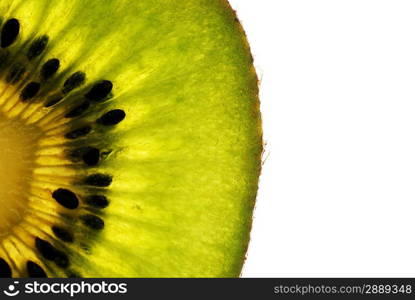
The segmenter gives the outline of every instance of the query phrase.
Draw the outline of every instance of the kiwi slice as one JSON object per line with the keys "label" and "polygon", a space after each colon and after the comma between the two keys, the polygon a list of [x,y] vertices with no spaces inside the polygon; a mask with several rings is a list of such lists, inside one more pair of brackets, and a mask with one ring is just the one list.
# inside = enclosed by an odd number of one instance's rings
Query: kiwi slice
{"label": "kiwi slice", "polygon": [[149,0],[131,1],[109,0],[5,0],[0,2],[0,173],[0,277],[226,277],[239,276],[246,252],[260,168],[262,145],[257,82],[247,41],[235,14],[225,0]]}

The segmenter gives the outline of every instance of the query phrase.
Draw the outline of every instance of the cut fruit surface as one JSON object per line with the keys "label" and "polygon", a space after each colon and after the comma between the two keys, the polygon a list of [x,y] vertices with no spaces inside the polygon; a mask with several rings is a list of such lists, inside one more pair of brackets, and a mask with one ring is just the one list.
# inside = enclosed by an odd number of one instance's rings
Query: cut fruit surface
{"label": "cut fruit surface", "polygon": [[224,0],[153,0],[131,1],[101,0],[7,0],[0,2],[0,164],[5,173],[0,175],[0,217],[7,221],[0,225],[0,277],[232,277],[240,274],[248,244],[261,161],[262,137],[259,111],[257,79],[245,35],[233,11]]}

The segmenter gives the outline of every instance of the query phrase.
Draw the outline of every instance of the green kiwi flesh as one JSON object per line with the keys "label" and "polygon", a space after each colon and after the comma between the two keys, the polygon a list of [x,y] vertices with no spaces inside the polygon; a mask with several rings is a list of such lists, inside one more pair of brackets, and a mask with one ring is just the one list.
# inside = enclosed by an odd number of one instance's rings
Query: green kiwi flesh
{"label": "green kiwi flesh", "polygon": [[261,163],[262,139],[258,97],[257,79],[246,38],[235,14],[225,0],[148,0],[134,1],[100,0],[6,0],[0,2],[0,164],[3,170],[0,180],[0,270],[0,277],[234,277],[240,274],[247,249]]}

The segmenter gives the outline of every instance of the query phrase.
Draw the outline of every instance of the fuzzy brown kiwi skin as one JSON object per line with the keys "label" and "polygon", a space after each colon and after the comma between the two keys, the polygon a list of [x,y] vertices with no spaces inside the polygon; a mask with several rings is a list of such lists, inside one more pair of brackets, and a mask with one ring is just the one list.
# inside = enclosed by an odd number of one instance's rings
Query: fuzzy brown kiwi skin
{"label": "fuzzy brown kiwi skin", "polygon": [[[251,64],[250,73],[252,80],[251,88],[253,101],[252,112],[257,118],[257,124],[256,124],[258,140],[260,141],[260,147],[257,156],[251,159],[258,162],[255,176],[256,180],[254,183],[258,189],[260,175],[261,173],[263,162],[263,156],[265,147],[263,139],[262,116],[261,117],[259,92],[260,84],[257,73],[254,66],[254,59],[246,33],[239,19],[236,11],[235,11],[227,0],[220,0],[222,6],[224,6],[224,10],[230,12],[234,21],[234,25],[239,32],[241,33],[243,45],[247,55],[249,55]],[[233,270],[236,270],[235,274],[231,274],[235,277],[240,277],[242,273],[244,264],[247,258],[247,252],[251,238],[250,234],[252,229],[253,220],[253,216],[255,209],[257,195],[257,191],[247,200],[250,202],[251,210],[247,223],[247,230],[246,239],[241,241],[243,251],[243,255],[235,259],[235,264]]]}

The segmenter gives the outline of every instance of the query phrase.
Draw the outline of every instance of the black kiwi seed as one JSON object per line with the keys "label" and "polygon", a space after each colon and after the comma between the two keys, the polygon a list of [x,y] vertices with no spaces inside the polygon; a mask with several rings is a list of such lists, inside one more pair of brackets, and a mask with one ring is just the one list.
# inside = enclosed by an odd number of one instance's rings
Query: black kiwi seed
{"label": "black kiwi seed", "polygon": [[14,19],[9,19],[4,25],[1,31],[0,47],[5,48],[11,45],[16,39],[19,33],[20,27],[19,21],[18,20],[13,18]]}
{"label": "black kiwi seed", "polygon": [[29,100],[30,99],[36,96],[40,88],[40,83],[36,82],[30,82],[25,86],[21,92],[20,97],[23,101]]}
{"label": "black kiwi seed", "polygon": [[26,264],[27,271],[30,278],[46,278],[47,276],[44,270],[37,264],[32,261],[28,261]]}
{"label": "black kiwi seed", "polygon": [[56,249],[48,242],[44,240],[37,237],[35,239],[35,246],[36,248],[45,259],[50,260],[54,260],[56,256]]}
{"label": "black kiwi seed", "polygon": [[4,259],[0,258],[0,278],[11,278],[12,273],[11,269],[9,265]]}
{"label": "black kiwi seed", "polygon": [[74,73],[64,82],[64,83],[62,91],[65,94],[69,93],[69,92],[78,87],[82,85],[85,81],[85,77],[86,77],[85,73],[79,71]]}
{"label": "black kiwi seed", "polygon": [[108,198],[102,195],[91,195],[86,198],[85,202],[89,205],[93,207],[102,209],[107,207],[109,204]]}
{"label": "black kiwi seed", "polygon": [[94,85],[90,90],[85,96],[86,98],[92,101],[101,101],[105,99],[111,91],[113,87],[113,85],[111,81],[106,80],[102,80]]}
{"label": "black kiwi seed", "polygon": [[70,139],[75,139],[86,135],[91,132],[92,128],[89,126],[86,126],[79,128],[69,132],[66,135],[65,133],[65,138]]}
{"label": "black kiwi seed", "polygon": [[102,230],[104,227],[104,221],[99,217],[91,214],[88,214],[80,216],[81,221],[85,224],[84,225],[92,229],[97,230]]}
{"label": "black kiwi seed", "polygon": [[44,63],[42,67],[40,72],[43,79],[45,79],[45,80],[53,76],[58,70],[60,65],[60,61],[58,59],[54,58],[53,58]]}
{"label": "black kiwi seed", "polygon": [[87,185],[99,187],[105,187],[109,186],[112,182],[112,177],[109,175],[105,174],[101,174],[97,173],[98,174],[94,174],[87,176],[84,182]]}
{"label": "black kiwi seed", "polygon": [[34,58],[39,56],[45,49],[49,40],[49,37],[45,35],[44,35],[34,40],[29,49],[27,54],[27,58],[30,60],[34,59]]}
{"label": "black kiwi seed", "polygon": [[71,243],[75,240],[74,239],[71,233],[67,230],[61,227],[57,226],[52,226],[52,230],[56,237],[65,242]]}
{"label": "black kiwi seed", "polygon": [[20,63],[15,63],[15,64],[11,66],[10,70],[6,78],[6,81],[9,83],[16,83],[20,80],[22,76],[25,72],[26,70],[24,66]]}
{"label": "black kiwi seed", "polygon": [[82,147],[74,149],[69,155],[72,161],[75,162],[82,160],[86,165],[91,166],[97,165],[100,159],[100,150],[94,147],[86,146],[87,147]]}
{"label": "black kiwi seed", "polygon": [[115,125],[122,121],[125,117],[126,115],[124,111],[120,109],[116,109],[109,111],[100,117],[96,122],[98,123],[106,126]]}
{"label": "black kiwi seed", "polygon": [[37,237],[36,236],[35,243],[36,248],[42,256],[44,258],[48,260],[54,261],[59,267],[65,268],[69,266],[69,260],[66,254],[61,251],[57,250],[52,244],[44,240]]}
{"label": "black kiwi seed", "polygon": [[96,148],[90,147],[82,156],[82,158],[85,164],[89,166],[93,166],[98,164],[100,157],[100,150]]}
{"label": "black kiwi seed", "polygon": [[68,209],[75,209],[79,206],[79,201],[77,197],[73,192],[66,189],[60,188],[59,188],[52,193],[52,197],[61,205]]}
{"label": "black kiwi seed", "polygon": [[90,104],[90,102],[89,101],[85,101],[79,105],[75,107],[63,117],[68,118],[72,118],[77,117],[81,115],[89,108]]}

